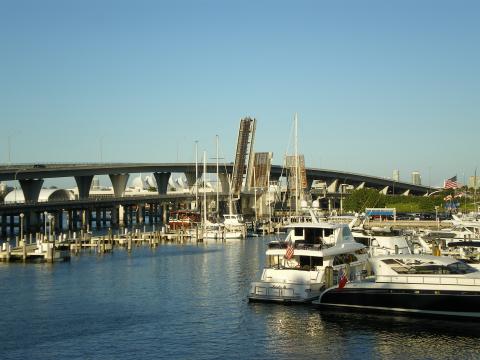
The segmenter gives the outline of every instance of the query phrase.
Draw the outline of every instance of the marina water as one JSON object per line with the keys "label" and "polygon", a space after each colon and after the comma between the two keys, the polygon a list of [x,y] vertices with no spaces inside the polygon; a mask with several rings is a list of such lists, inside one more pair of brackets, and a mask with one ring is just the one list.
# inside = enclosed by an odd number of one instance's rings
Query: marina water
{"label": "marina water", "polygon": [[164,244],[157,248],[137,247],[130,253],[118,248],[111,254],[101,256],[87,251],[65,263],[47,264],[0,264],[0,359],[134,359],[223,359],[227,358],[262,359],[374,358],[379,359],[432,358],[480,358],[480,324],[468,321],[409,317],[319,310],[310,306],[289,306],[247,302],[247,296],[250,282],[259,278],[264,265],[266,245],[273,237],[259,237],[240,241],[176,244]]}

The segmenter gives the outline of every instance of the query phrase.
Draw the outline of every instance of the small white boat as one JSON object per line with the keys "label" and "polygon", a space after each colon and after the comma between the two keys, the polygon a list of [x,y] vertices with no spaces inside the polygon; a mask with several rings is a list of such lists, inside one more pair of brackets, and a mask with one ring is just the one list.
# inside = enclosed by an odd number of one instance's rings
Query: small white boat
{"label": "small white boat", "polygon": [[224,217],[223,227],[224,235],[223,235],[225,239],[243,239],[246,237],[247,227],[243,219],[242,215],[238,214],[225,214]]}

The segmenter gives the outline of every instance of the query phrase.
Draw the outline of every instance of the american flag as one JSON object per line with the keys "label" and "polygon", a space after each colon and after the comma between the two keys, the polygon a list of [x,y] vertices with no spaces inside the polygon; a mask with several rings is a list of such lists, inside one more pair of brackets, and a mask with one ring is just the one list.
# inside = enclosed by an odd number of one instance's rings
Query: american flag
{"label": "american flag", "polygon": [[294,255],[294,249],[292,245],[293,244],[289,244],[287,247],[285,256],[284,256],[287,260],[291,259]]}
{"label": "american flag", "polygon": [[459,187],[457,181],[457,176],[455,176],[449,179],[446,179],[444,182],[444,189],[456,189]]}

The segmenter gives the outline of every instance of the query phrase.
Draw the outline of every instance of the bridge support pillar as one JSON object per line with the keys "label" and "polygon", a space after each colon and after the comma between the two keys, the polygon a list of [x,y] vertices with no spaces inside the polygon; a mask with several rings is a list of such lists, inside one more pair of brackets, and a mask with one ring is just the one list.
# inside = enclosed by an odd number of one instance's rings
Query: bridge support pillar
{"label": "bridge support pillar", "polygon": [[97,207],[95,210],[95,225],[96,229],[99,229],[101,226],[101,220],[102,216],[101,213],[101,209]]}
{"label": "bridge support pillar", "polygon": [[74,177],[77,184],[79,195],[79,199],[88,199],[91,186],[93,178],[93,175],[90,175],[86,176],[76,176]]}
{"label": "bridge support pillar", "polygon": [[26,203],[31,202],[37,202],[39,197],[40,192],[44,181],[43,179],[21,179],[23,180],[19,180],[24,195],[25,201]]}
{"label": "bridge support pillar", "polygon": [[145,205],[141,204],[143,205],[139,205],[137,209],[138,219],[138,223],[142,225],[145,224]]}
{"label": "bridge support pillar", "polygon": [[128,180],[129,176],[129,174],[110,174],[109,176],[111,180],[115,196],[116,197],[123,197]]}
{"label": "bridge support pillar", "polygon": [[59,210],[59,211],[55,213],[55,226],[58,232],[63,232],[64,228],[63,227],[63,210]]}
{"label": "bridge support pillar", "polygon": [[39,231],[40,227],[40,214],[32,210],[27,213],[25,217],[25,221],[26,229],[27,233],[35,233]]}
{"label": "bridge support pillar", "polygon": [[158,194],[162,195],[167,193],[168,186],[168,182],[171,175],[171,173],[169,172],[154,172],[155,180],[156,178],[157,188]]}
{"label": "bridge support pillar", "polygon": [[126,227],[127,227],[131,226],[133,229],[134,220],[133,222],[134,217],[133,212],[133,207],[131,206],[126,206],[125,211],[126,217],[125,215],[124,222]]}
{"label": "bridge support pillar", "polygon": [[365,185],[365,182],[363,182],[357,186],[356,189],[357,190],[359,190],[364,189]]}
{"label": "bridge support pillar", "polygon": [[389,187],[390,186],[386,186],[381,190],[379,192],[380,194],[387,195]]}
{"label": "bridge support pillar", "polygon": [[4,239],[6,238],[7,234],[7,216],[4,214],[2,214],[1,217],[1,232],[0,237]]}
{"label": "bridge support pillar", "polygon": [[67,228],[69,231],[73,231],[72,218],[72,212],[73,211],[69,210],[67,212]]}
{"label": "bridge support pillar", "polygon": [[110,227],[115,228],[119,226],[119,206],[113,206],[110,211],[111,212],[110,223]]}
{"label": "bridge support pillar", "polygon": [[14,234],[15,224],[15,219],[13,215],[11,215],[10,218],[10,234],[12,235]]}

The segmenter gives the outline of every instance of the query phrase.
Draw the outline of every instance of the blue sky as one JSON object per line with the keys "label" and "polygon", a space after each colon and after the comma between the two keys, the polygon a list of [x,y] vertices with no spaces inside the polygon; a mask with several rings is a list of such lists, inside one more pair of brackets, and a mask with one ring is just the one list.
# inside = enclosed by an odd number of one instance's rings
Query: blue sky
{"label": "blue sky", "polygon": [[209,157],[214,157],[216,133],[220,136],[221,149],[227,161],[233,161],[239,119],[245,115],[257,118],[256,151],[273,151],[275,164],[280,164],[291,140],[291,132],[294,113],[299,117],[299,150],[305,154],[307,166],[328,168],[391,177],[393,169],[399,169],[402,180],[410,181],[410,171],[421,171],[423,184],[440,185],[445,177],[471,175],[479,164],[480,105],[480,1],[383,1],[142,1],[0,0],[0,162],[8,162],[8,138],[11,139],[11,162],[95,162],[100,160],[100,142],[104,161],[151,162],[193,161],[194,140],[198,140],[200,150],[206,149]]}

